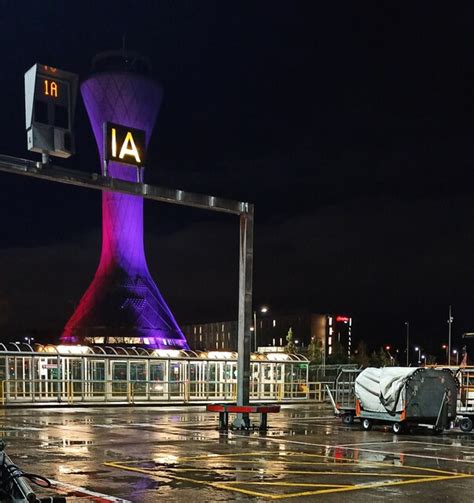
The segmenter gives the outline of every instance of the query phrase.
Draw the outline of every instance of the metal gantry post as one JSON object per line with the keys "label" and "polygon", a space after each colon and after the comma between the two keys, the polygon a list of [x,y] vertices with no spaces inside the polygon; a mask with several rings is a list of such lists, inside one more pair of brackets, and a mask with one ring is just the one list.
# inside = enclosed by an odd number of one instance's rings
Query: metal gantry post
{"label": "metal gantry post", "polygon": [[[237,405],[249,405],[249,397],[251,333],[250,329],[252,321],[252,291],[253,269],[253,254],[254,208],[252,204],[248,204],[247,211],[240,214],[240,236],[239,259],[239,293],[238,316],[238,350],[237,383]],[[248,414],[238,413],[232,425],[236,428],[244,428],[249,426],[249,419]]]}

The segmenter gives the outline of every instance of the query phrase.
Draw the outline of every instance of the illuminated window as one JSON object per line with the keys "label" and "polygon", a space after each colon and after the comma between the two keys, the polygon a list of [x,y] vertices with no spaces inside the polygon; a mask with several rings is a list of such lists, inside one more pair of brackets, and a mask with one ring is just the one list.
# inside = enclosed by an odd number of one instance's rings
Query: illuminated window
{"label": "illuminated window", "polygon": [[332,337],[329,337],[328,340],[329,347],[330,346],[332,345]]}
{"label": "illuminated window", "polygon": [[218,342],[215,343],[216,347],[216,350],[218,350]]}
{"label": "illuminated window", "polygon": [[332,324],[332,320],[333,322],[331,315],[328,319],[329,323],[329,326],[333,325]]}
{"label": "illuminated window", "polygon": [[333,328],[329,328],[329,335],[332,335],[333,333]]}
{"label": "illuminated window", "polygon": [[274,338],[273,339],[273,346],[277,345],[276,344],[276,342]]}
{"label": "illuminated window", "polygon": [[221,343],[221,348],[224,349],[224,342]]}
{"label": "illuminated window", "polygon": [[332,348],[330,345],[329,350],[328,352],[330,356],[332,353]]}
{"label": "illuminated window", "polygon": [[222,332],[224,332],[224,324],[222,324],[221,329]]}
{"label": "illuminated window", "polygon": [[284,345],[283,344],[283,341],[281,337],[280,339],[280,346]]}
{"label": "illuminated window", "polygon": [[199,328],[199,332],[201,335],[202,331],[202,326],[200,326]]}
{"label": "illuminated window", "polygon": [[273,327],[276,327],[276,321],[274,318],[273,323]]}
{"label": "illuminated window", "polygon": [[199,338],[200,342],[202,342],[202,335],[200,335]]}
{"label": "illuminated window", "polygon": [[194,328],[194,334],[196,334],[196,325]]}

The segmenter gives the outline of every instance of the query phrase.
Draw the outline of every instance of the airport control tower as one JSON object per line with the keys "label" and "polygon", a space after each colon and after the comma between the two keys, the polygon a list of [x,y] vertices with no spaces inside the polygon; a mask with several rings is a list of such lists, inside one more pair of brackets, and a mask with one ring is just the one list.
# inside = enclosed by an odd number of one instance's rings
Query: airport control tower
{"label": "airport control tower", "polygon": [[[64,329],[61,339],[63,343],[80,343],[84,342],[107,343],[140,344],[162,349],[187,349],[188,345],[184,336],[151,276],[145,259],[143,232],[143,198],[115,192],[102,191],[102,248],[99,266],[91,283]],[[100,156],[102,174],[115,178],[135,182],[142,176],[143,166],[126,165],[122,162],[126,156],[134,157],[137,162],[143,159],[160,106],[162,91],[158,83],[150,78],[150,65],[147,59],[130,52],[119,51],[100,54],[93,60],[93,74],[82,83],[81,92],[96,140]],[[112,133],[112,155],[108,155],[108,147],[103,137]],[[143,151],[130,132],[143,135]]]}

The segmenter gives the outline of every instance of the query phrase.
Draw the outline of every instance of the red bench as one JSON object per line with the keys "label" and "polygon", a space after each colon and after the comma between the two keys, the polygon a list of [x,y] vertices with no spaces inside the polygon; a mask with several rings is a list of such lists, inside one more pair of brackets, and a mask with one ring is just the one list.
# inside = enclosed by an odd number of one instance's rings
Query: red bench
{"label": "red bench", "polygon": [[[258,413],[261,415],[261,419],[259,427],[259,431],[266,431],[268,428],[267,414],[280,412],[280,405],[267,405],[257,404],[247,405],[225,404],[207,404],[207,412],[219,412],[219,430],[228,430],[229,426],[229,413],[244,413],[242,414]],[[251,426],[247,416],[246,420],[246,429],[250,429]]]}

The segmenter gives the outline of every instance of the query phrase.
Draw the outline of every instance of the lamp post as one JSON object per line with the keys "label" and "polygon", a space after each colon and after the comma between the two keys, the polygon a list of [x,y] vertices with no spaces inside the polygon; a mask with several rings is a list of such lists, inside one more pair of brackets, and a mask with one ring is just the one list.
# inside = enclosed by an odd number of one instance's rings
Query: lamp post
{"label": "lamp post", "polygon": [[453,349],[452,352],[453,356],[454,354],[456,358],[456,366],[458,366],[459,358],[459,353],[457,349]]}
{"label": "lamp post", "polygon": [[409,364],[409,322],[407,321],[405,322],[406,328],[406,365],[408,368]]}
{"label": "lamp post", "polygon": [[[257,312],[255,309],[253,312],[253,325],[254,345],[254,352],[257,352]],[[263,313],[267,313],[269,309],[267,306],[262,306],[259,310],[259,312]]]}
{"label": "lamp post", "polygon": [[421,348],[418,346],[414,348],[418,353],[418,365],[422,364],[421,363]]}
{"label": "lamp post", "polygon": [[446,353],[446,359],[448,367],[450,365],[449,350],[448,345],[444,344],[442,345],[442,349],[444,349]]}
{"label": "lamp post", "polygon": [[[452,324],[453,320],[452,311],[451,305],[449,305],[449,309],[448,328],[448,357],[450,360],[451,350],[451,342]],[[450,362],[448,359],[448,364],[449,366]]]}
{"label": "lamp post", "polygon": [[423,363],[426,367],[426,356],[424,353],[422,356],[421,354],[421,359],[425,361]]}
{"label": "lamp post", "polygon": [[391,354],[390,351],[391,347],[392,346],[389,345],[385,346],[385,350],[386,350],[389,356],[390,360],[390,365],[393,366],[394,366],[394,358]]}

